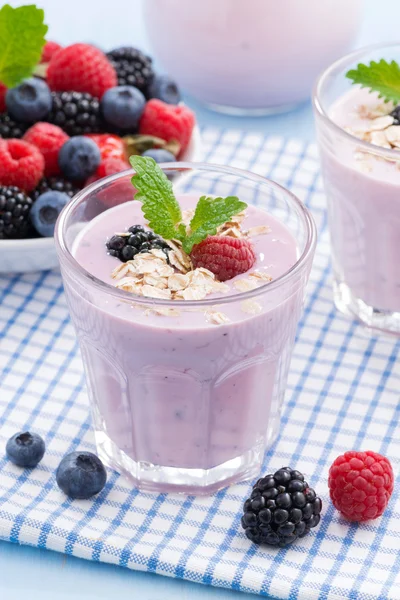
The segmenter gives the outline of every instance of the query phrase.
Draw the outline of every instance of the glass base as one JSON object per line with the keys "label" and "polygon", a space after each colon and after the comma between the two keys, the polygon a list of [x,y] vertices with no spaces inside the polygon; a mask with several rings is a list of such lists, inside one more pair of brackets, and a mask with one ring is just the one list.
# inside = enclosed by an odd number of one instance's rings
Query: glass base
{"label": "glass base", "polygon": [[281,105],[262,108],[244,108],[222,105],[213,103],[205,102],[205,106],[211,110],[230,116],[243,117],[261,117],[280,114],[289,112],[295,109],[300,103],[290,103]]}
{"label": "glass base", "polygon": [[[253,449],[218,466],[208,469],[198,469],[167,467],[156,465],[146,462],[136,462],[121,450],[117,446],[103,431],[95,430],[95,437],[98,455],[106,466],[123,474],[139,489],[162,493],[166,492],[205,495],[213,493],[229,485],[254,478],[260,473],[265,451],[265,440],[261,440]],[[278,435],[272,429],[268,445],[271,445]]]}
{"label": "glass base", "polygon": [[348,285],[340,281],[334,280],[333,288],[335,304],[339,311],[358,320],[367,327],[377,332],[400,336],[400,312],[382,311],[366,304],[364,301],[354,296]]}

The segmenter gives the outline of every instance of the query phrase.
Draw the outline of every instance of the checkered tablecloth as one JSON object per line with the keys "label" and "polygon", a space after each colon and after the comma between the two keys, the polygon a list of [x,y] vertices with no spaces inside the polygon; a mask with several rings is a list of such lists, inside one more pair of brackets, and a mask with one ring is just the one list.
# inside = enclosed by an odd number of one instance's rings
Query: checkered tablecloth
{"label": "checkered tablecloth", "polygon": [[[332,304],[326,215],[315,145],[242,132],[207,129],[203,131],[204,154],[207,161],[241,167],[269,177],[291,188],[311,208],[318,225],[320,236],[305,312],[300,324],[289,379],[280,438],[266,456],[264,471],[274,471],[285,463],[300,468],[325,501],[320,526],[288,549],[277,550],[254,546],[245,537],[239,525],[243,499],[248,495],[250,484],[239,484],[209,497],[191,497],[137,492],[119,473],[111,472],[104,491],[92,501],[70,501],[56,488],[54,472],[63,454],[77,448],[94,450],[81,362],[63,294],[60,276],[56,271],[16,276],[0,276],[0,328],[2,335],[0,350],[0,539],[46,548],[92,560],[108,562],[127,567],[273,597],[306,600],[321,599],[400,600],[400,506],[398,481],[390,504],[383,518],[360,526],[344,522],[329,502],[327,492],[327,468],[338,454],[349,449],[371,449],[389,456],[398,476],[400,453],[400,364],[399,360],[400,340],[370,337],[359,325],[338,314]],[[45,438],[48,450],[42,463],[33,471],[22,471],[4,459],[4,443],[16,430],[35,430]]]}

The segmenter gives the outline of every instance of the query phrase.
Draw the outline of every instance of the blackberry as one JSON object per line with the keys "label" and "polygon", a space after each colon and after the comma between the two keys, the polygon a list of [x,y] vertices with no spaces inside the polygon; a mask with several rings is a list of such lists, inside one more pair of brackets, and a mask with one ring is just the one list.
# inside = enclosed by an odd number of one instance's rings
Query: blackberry
{"label": "blackberry", "polygon": [[155,76],[152,66],[152,59],[143,54],[141,51],[132,47],[121,47],[110,51],[107,55],[108,59],[114,67],[117,73],[118,81],[119,86],[127,85],[137,87],[140,91],[145,92]]}
{"label": "blackberry", "polygon": [[21,138],[30,126],[29,124],[25,123],[15,120],[7,113],[2,113],[0,116],[0,137],[5,139],[16,138]]}
{"label": "blackberry", "polygon": [[40,195],[46,192],[52,190],[66,193],[71,199],[81,188],[60,176],[53,176],[55,177],[44,178],[40,181],[36,188],[29,194],[34,202]]}
{"label": "blackberry", "polygon": [[300,472],[285,466],[274,474],[270,474],[257,481],[252,491],[251,496],[244,504],[244,513],[241,520],[246,536],[255,543],[283,547],[304,536],[314,527],[319,524],[322,502],[304,480],[304,476]]}
{"label": "blackberry", "polygon": [[19,239],[28,237],[31,230],[29,215],[33,200],[17,187],[13,186],[0,186],[0,239]]}
{"label": "blackberry", "polygon": [[92,133],[97,133],[103,131],[102,120],[100,114],[100,105],[99,100],[88,93],[84,93],[72,91],[66,91],[62,92],[52,92],[52,108],[47,120],[49,122],[59,126],[70,136],[74,136]]}
{"label": "blackberry", "polygon": [[115,235],[110,238],[106,244],[107,249],[109,254],[117,258],[122,262],[126,262],[133,259],[138,254],[148,252],[153,249],[161,249],[165,254],[168,261],[168,253],[171,248],[163,239],[152,231],[146,230],[140,225],[134,225],[127,230],[130,235]]}
{"label": "blackberry", "polygon": [[394,118],[394,122],[393,125],[400,125],[400,105],[399,105],[394,108],[394,110],[389,114]]}

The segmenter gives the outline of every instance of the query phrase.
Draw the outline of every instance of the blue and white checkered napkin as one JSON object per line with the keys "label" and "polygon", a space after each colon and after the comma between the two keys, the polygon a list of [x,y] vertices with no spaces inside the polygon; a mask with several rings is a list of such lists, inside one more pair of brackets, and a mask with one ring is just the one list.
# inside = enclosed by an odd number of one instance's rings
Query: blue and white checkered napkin
{"label": "blue and white checkered napkin", "polygon": [[203,132],[205,160],[245,168],[274,179],[291,188],[311,209],[319,226],[320,238],[305,313],[300,325],[289,380],[280,439],[265,457],[265,471],[275,470],[286,463],[300,468],[325,500],[321,525],[288,549],[278,550],[258,547],[250,543],[241,531],[240,520],[243,499],[248,495],[250,484],[240,484],[206,498],[139,493],[122,477],[113,471],[103,492],[93,501],[69,501],[57,488],[53,474],[63,454],[77,448],[94,450],[83,371],[58,272],[0,277],[0,326],[3,336],[1,343],[0,448],[14,431],[33,429],[46,439],[48,451],[40,466],[32,471],[22,471],[5,460],[0,451],[0,539],[47,548],[89,559],[259,594],[301,600],[325,599],[400,600],[400,514],[399,483],[384,518],[360,526],[347,524],[332,507],[327,496],[327,470],[336,456],[349,449],[371,449],[389,456],[398,474],[400,453],[399,417],[400,366],[399,359],[400,341],[369,337],[359,325],[337,314],[332,303],[326,217],[315,144],[239,132],[208,129]]}

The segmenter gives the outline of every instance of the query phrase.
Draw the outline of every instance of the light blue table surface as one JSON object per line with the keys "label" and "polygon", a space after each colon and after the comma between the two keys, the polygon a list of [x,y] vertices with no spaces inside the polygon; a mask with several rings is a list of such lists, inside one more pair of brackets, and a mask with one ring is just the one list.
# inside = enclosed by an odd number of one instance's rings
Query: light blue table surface
{"label": "light blue table surface", "polygon": [[[99,600],[114,598],[118,600],[138,599],[142,600],[203,599],[249,600],[255,596],[220,589],[210,588],[187,582],[160,577],[152,574],[135,572],[108,565],[89,562],[52,552],[0,542],[0,600],[19,600],[27,596],[32,600]],[[107,49],[121,44],[133,44],[150,51],[143,26],[140,0],[67,0],[37,0],[37,4],[45,9],[50,30],[50,37],[64,44],[76,41],[90,41]],[[313,140],[314,128],[310,103],[305,104],[289,114],[265,118],[237,118],[218,115],[205,109],[192,99],[186,99],[189,105],[195,110],[200,124],[228,128],[237,128]],[[372,43],[399,41],[400,0],[364,0],[365,8],[364,21],[355,48]],[[29,2],[9,2],[15,7]],[[120,15],[126,15],[121,22]],[[264,0],[270,2],[280,0]]]}

